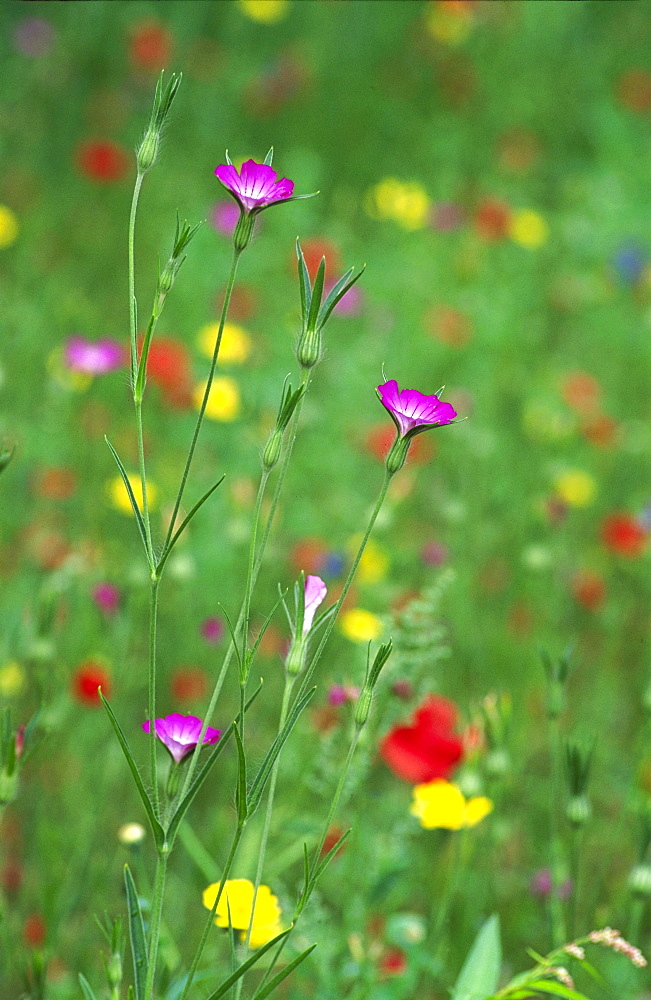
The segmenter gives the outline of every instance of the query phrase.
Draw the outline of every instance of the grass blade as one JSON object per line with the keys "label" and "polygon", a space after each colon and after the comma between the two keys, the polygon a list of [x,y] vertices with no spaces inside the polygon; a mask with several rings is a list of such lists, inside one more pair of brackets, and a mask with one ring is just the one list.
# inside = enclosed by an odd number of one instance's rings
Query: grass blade
{"label": "grass blade", "polygon": [[148,957],[143,918],[134,881],[128,865],[124,865],[124,874],[128,906],[130,938],[134,969],[134,979],[136,1000],[144,1000],[146,975],[148,964]]}

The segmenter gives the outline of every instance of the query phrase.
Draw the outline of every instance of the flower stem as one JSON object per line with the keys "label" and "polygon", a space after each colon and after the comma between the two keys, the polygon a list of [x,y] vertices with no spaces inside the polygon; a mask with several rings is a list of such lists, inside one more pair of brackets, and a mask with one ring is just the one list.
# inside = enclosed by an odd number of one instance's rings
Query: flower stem
{"label": "flower stem", "polygon": [[562,901],[559,892],[562,880],[562,846],[560,834],[558,809],[562,798],[561,741],[559,720],[555,716],[550,718],[550,744],[552,771],[551,778],[550,827],[551,863],[551,884],[549,900],[552,946],[558,949],[567,939],[567,935]]}
{"label": "flower stem", "polygon": [[171,519],[163,551],[166,551],[170,543],[192,463],[200,430],[202,425],[213,381],[227,315],[241,251],[234,249],[230,271],[220,318],[218,332],[213,353],[207,382],[182,476]]}
{"label": "flower stem", "polygon": [[138,171],[134,188],[130,213],[128,236],[128,275],[129,297],[130,347],[130,361],[132,385],[135,390],[135,386],[138,366],[137,345],[137,316],[135,290],[135,223],[139,198],[144,175]]}
{"label": "flower stem", "polygon": [[242,656],[244,661],[247,654],[251,600],[255,581],[255,560],[257,541],[257,534],[262,501],[269,476],[269,471],[265,469],[262,473],[255,504],[250,542],[246,585],[242,608],[239,618],[242,620]]}
{"label": "flower stem", "polygon": [[150,621],[149,654],[148,701],[148,715],[150,727],[149,739],[152,791],[154,813],[160,819],[160,807],[158,786],[155,720],[156,694],[156,661],[158,594],[159,580],[152,578],[150,588]]}
{"label": "flower stem", "polygon": [[154,982],[161,925],[161,919],[167,867],[168,853],[165,849],[159,852],[156,869],[154,891],[150,923],[149,954],[145,987],[145,1000],[154,1000]]}

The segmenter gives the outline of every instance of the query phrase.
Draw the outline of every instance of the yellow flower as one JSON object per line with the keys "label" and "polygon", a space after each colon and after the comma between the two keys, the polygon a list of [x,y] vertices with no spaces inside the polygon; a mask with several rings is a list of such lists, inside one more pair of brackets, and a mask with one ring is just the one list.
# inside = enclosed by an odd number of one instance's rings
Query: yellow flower
{"label": "yellow flower", "polygon": [[15,661],[10,661],[0,668],[0,695],[7,698],[16,697],[21,693],[25,685],[25,674],[21,666]]}
{"label": "yellow flower", "polygon": [[[240,397],[238,385],[232,378],[226,376],[214,377],[205,412],[207,418],[220,421],[230,421],[236,419],[240,412]],[[194,397],[195,408],[200,409],[207,382],[203,381],[195,388]]]}
{"label": "yellow flower", "polygon": [[441,4],[436,0],[430,3],[430,8],[427,15],[426,23],[429,33],[439,42],[453,46],[462,43],[468,35],[472,27],[474,18],[471,11],[466,5],[458,4],[454,6]]}
{"label": "yellow flower", "polygon": [[549,232],[547,223],[540,214],[532,210],[525,209],[514,212],[511,218],[509,226],[509,235],[513,241],[528,249],[536,249],[546,242]]}
{"label": "yellow flower", "polygon": [[566,472],[558,477],[555,483],[555,492],[560,499],[570,506],[575,507],[581,507],[588,506],[594,498],[597,489],[595,479],[588,473],[581,470],[572,470]]}
{"label": "yellow flower", "polygon": [[270,24],[275,23],[284,18],[288,11],[289,5],[288,0],[240,0],[240,4],[245,14],[251,19],[258,22]]}
{"label": "yellow flower", "polygon": [[[251,918],[254,889],[253,883],[247,879],[233,879],[226,882],[215,913],[215,925],[226,928],[230,925],[243,933],[239,936],[244,940]],[[280,925],[281,910],[276,896],[272,894],[268,886],[260,884],[256,898],[250,944],[252,948],[259,948],[283,930]],[[202,894],[203,905],[208,909],[212,909],[221,884],[217,882],[207,887]]]}
{"label": "yellow flower", "polygon": [[17,217],[13,211],[6,206],[0,204],[0,249],[11,246],[17,238],[19,231],[19,225]]}
{"label": "yellow flower", "polygon": [[[372,540],[369,540],[359,564],[357,577],[359,582],[372,584],[383,580],[386,576],[389,565],[389,558],[386,552]],[[356,535],[350,541],[348,547],[353,554],[357,551],[362,536]]]}
{"label": "yellow flower", "polygon": [[[247,360],[251,352],[251,339],[246,330],[235,324],[226,323],[223,330],[218,359],[218,363],[235,364],[241,364]],[[212,323],[203,327],[198,334],[197,341],[200,351],[211,360],[219,330],[219,323]]]}
{"label": "yellow flower", "polygon": [[379,617],[372,613],[357,607],[346,612],[341,615],[341,629],[345,636],[353,641],[365,643],[379,638],[383,630],[383,626]]}
{"label": "yellow flower", "polygon": [[[107,485],[110,498],[113,506],[127,514],[134,514],[126,487],[121,476],[117,474]],[[140,476],[136,474],[127,474],[129,482],[139,509],[143,510],[143,497]],[[148,506],[150,510],[155,507],[157,499],[157,487],[148,480],[147,489]]]}
{"label": "yellow flower", "polygon": [[437,779],[431,782],[415,786],[413,790],[413,800],[410,811],[420,822],[425,829],[441,828],[455,830],[474,826],[493,810],[493,802],[485,797],[475,797],[467,800],[458,787],[442,779]]}
{"label": "yellow flower", "polygon": [[390,177],[378,182],[366,195],[366,207],[368,214],[375,218],[391,219],[407,230],[414,230],[427,225],[430,207],[430,201],[423,187],[415,182],[409,184]]}

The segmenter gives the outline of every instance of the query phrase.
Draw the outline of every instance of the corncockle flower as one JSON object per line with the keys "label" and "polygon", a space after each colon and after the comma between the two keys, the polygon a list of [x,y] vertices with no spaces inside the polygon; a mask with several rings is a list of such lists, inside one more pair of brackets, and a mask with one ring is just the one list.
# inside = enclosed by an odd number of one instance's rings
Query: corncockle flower
{"label": "corncockle flower", "polygon": [[124,352],[121,344],[113,340],[107,339],[91,342],[80,336],[73,336],[68,339],[65,349],[65,358],[67,367],[74,371],[92,375],[106,374],[122,367],[124,363]]}
{"label": "corncockle flower", "polygon": [[106,615],[112,615],[118,610],[120,602],[120,592],[116,586],[107,582],[100,582],[93,587],[92,592],[92,597],[94,602],[101,611]]}
{"label": "corncockle flower", "polygon": [[214,171],[219,180],[239,204],[241,211],[248,215],[255,214],[275,203],[288,200],[293,196],[294,182],[286,178],[278,180],[276,171],[266,163],[258,163],[251,158],[243,163],[239,173],[230,161],[225,165],[220,165]]}
{"label": "corncockle flower", "polygon": [[[155,733],[169,752],[176,763],[180,764],[186,756],[194,750],[199,740],[203,726],[202,719],[191,715],[186,716],[176,713],[172,713],[163,718],[155,719]],[[222,732],[211,727],[207,727],[203,742],[204,746],[216,743]],[[150,721],[148,720],[142,724],[142,728],[146,733],[150,733]]]}
{"label": "corncockle flower", "polygon": [[212,616],[201,622],[201,634],[205,641],[212,644],[219,642],[223,635],[224,631],[224,625],[220,618]]}
{"label": "corncockle flower", "polygon": [[305,582],[305,587],[304,596],[305,602],[302,631],[304,635],[311,629],[316,611],[323,601],[327,593],[327,587],[321,578],[315,575],[307,575]]}
{"label": "corncockle flower", "polygon": [[[315,613],[325,598],[327,591],[327,587],[321,578],[315,575],[308,575],[304,582],[303,607],[302,620],[299,607],[297,623],[293,628],[294,636],[286,660],[286,669],[289,674],[295,676],[301,673],[304,668],[307,652],[309,634],[313,624]],[[300,592],[297,588],[297,606]],[[300,582],[296,587],[300,587]]]}
{"label": "corncockle flower", "polygon": [[392,475],[404,466],[411,440],[418,434],[431,428],[451,423],[458,416],[451,404],[440,400],[436,394],[426,395],[416,390],[399,390],[396,380],[390,380],[376,388],[379,398],[395,423],[398,435],[386,459],[386,470]]}

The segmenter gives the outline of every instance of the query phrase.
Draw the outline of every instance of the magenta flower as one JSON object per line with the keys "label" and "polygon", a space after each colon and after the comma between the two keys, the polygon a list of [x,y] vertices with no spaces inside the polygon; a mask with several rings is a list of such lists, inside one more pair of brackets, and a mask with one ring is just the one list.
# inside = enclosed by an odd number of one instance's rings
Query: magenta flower
{"label": "magenta flower", "polygon": [[234,230],[237,224],[239,217],[239,211],[238,206],[231,201],[222,201],[214,204],[211,214],[211,223],[214,229],[226,236],[232,236]]}
{"label": "magenta flower", "polygon": [[[192,715],[185,716],[177,713],[172,713],[163,718],[155,719],[155,734],[159,738],[171,755],[176,763],[180,764],[185,757],[193,751],[199,740],[203,725],[202,720]],[[207,727],[203,742],[203,746],[216,743],[222,732],[211,727]],[[141,726],[146,733],[150,733],[150,721],[148,720]]]}
{"label": "magenta flower", "polygon": [[317,609],[324,600],[327,593],[327,588],[322,579],[317,576],[311,575],[307,575],[305,582],[305,606],[303,622],[303,636],[311,629],[314,617]]}
{"label": "magenta flower", "polygon": [[451,404],[441,401],[436,394],[426,395],[416,390],[399,390],[397,381],[391,380],[377,387],[380,400],[391,416],[401,438],[410,438],[432,427],[449,424],[456,418],[457,414]]}
{"label": "magenta flower", "polygon": [[93,599],[98,608],[106,615],[112,615],[118,610],[120,602],[120,592],[116,586],[107,582],[100,582],[93,587],[92,594]]}
{"label": "magenta flower", "polygon": [[115,341],[108,339],[91,342],[80,336],[73,336],[68,339],[65,348],[65,358],[67,366],[74,371],[91,375],[104,374],[113,371],[122,367],[124,363],[124,351],[122,345]]}
{"label": "magenta flower", "polygon": [[218,166],[214,172],[219,180],[239,204],[242,212],[248,215],[256,214],[273,204],[289,200],[293,195],[294,183],[286,177],[278,180],[276,171],[266,163],[258,163],[251,158],[243,163],[239,173],[232,163]]}
{"label": "magenta flower", "polygon": [[201,635],[206,641],[212,644],[219,642],[223,635],[224,631],[224,626],[222,620],[214,616],[206,619],[201,623]]}

